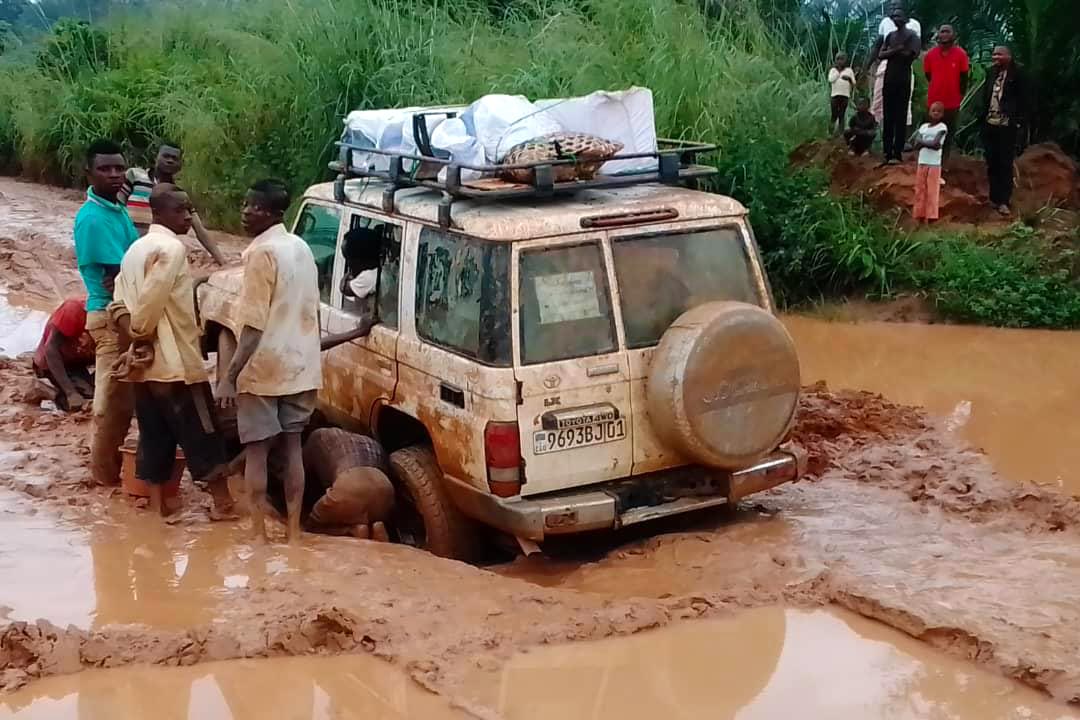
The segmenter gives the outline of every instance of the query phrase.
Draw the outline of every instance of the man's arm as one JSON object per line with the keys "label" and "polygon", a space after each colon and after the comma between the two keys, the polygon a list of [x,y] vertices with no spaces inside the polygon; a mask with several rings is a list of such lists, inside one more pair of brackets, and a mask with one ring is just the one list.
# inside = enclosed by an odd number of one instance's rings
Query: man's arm
{"label": "man's arm", "polygon": [[81,394],[76,389],[68,374],[62,356],[61,347],[66,338],[54,329],[45,348],[45,359],[51,376],[67,399],[70,407],[77,409],[83,405],[83,400]]}
{"label": "man's arm", "polygon": [[323,336],[321,340],[321,351],[324,352],[344,343],[367,336],[375,325],[378,324],[378,320],[373,314],[372,316],[363,318],[355,329],[342,333]]}
{"label": "man's arm", "polygon": [[253,355],[261,341],[263,332],[252,327],[245,325],[242,329],[236,350],[224,375],[218,379],[217,397],[221,407],[229,407],[235,404],[237,392],[236,384],[239,376]]}
{"label": "man's arm", "polygon": [[241,332],[236,351],[224,376],[218,379],[218,400],[222,407],[228,407],[235,403],[237,392],[236,384],[239,376],[258,347],[267,324],[277,277],[276,265],[273,254],[261,249],[250,254],[245,262],[241,293],[237,303],[240,313]]}
{"label": "man's arm", "polygon": [[226,264],[225,257],[210,236],[197,213],[193,213],[192,222],[192,229],[198,241],[220,267]]}
{"label": "man's arm", "polygon": [[130,333],[133,340],[151,339],[155,334],[167,303],[175,286],[176,280],[186,260],[186,253],[182,243],[178,242],[167,250],[156,251],[151,257],[150,267],[145,272],[142,289],[136,301],[132,302],[133,298],[126,298],[131,315],[130,324]]}

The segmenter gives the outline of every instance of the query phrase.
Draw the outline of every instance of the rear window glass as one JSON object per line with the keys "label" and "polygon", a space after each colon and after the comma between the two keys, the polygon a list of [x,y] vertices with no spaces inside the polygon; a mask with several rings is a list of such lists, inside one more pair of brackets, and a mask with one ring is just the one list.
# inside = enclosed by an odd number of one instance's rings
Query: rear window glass
{"label": "rear window glass", "polygon": [[521,350],[522,364],[533,364],[614,352],[617,345],[606,272],[601,248],[597,242],[569,247],[560,247],[521,252],[519,286]]}
{"label": "rear window glass", "polygon": [[477,240],[424,227],[420,235],[418,251],[415,306],[417,332],[423,338],[437,345],[487,364],[505,366],[511,363],[511,346],[509,284],[509,245]]}
{"label": "rear window glass", "polygon": [[656,345],[673,321],[690,308],[711,301],[739,301],[761,306],[762,302],[756,287],[752,268],[741,233],[735,226],[699,231],[618,239],[612,244],[615,267],[620,289],[622,313],[628,348]]}

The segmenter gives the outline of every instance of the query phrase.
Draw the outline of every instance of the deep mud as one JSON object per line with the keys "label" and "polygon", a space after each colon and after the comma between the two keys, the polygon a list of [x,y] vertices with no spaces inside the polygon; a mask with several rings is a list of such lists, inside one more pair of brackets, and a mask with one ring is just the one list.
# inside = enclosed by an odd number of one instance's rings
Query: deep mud
{"label": "deep mud", "polygon": [[[480,686],[528,647],[629,635],[699,617],[721,618],[746,608],[839,605],[894,628],[958,658],[974,662],[1068,702],[1080,702],[1080,503],[1055,490],[1007,481],[996,474],[987,460],[921,411],[863,392],[832,392],[820,385],[806,388],[793,438],[811,455],[811,478],[753,498],[731,513],[709,513],[648,529],[655,537],[610,536],[556,551],[555,558],[523,558],[490,570],[438,559],[406,547],[308,535],[300,548],[250,546],[242,523],[209,523],[206,496],[187,485],[183,494],[188,509],[170,526],[137,510],[114,491],[87,487],[87,415],[68,416],[42,409],[35,398],[28,361],[0,360],[0,524],[0,688],[10,691],[46,676],[135,664],[179,666],[236,658],[363,653],[387,660],[418,682],[478,716],[496,717],[498,703]],[[52,293],[35,280],[21,290],[27,297]],[[62,534],[54,548],[43,540]]]}

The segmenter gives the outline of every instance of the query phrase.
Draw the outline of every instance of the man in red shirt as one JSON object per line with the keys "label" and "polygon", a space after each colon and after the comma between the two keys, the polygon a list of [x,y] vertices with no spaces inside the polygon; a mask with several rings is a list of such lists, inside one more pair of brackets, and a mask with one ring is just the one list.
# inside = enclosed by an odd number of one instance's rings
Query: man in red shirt
{"label": "man in red shirt", "polygon": [[967,88],[970,72],[970,60],[964,49],[956,45],[956,35],[952,26],[947,24],[940,27],[937,34],[938,45],[927,53],[924,59],[924,71],[929,82],[928,97],[928,107],[940,101],[945,109],[944,122],[948,128],[944,148],[944,161],[948,159],[955,137],[959,113]]}
{"label": "man in red shirt", "polygon": [[36,374],[51,381],[58,389],[56,403],[59,408],[72,411],[81,409],[93,395],[93,383],[88,368],[95,364],[95,345],[86,329],[87,314],[83,297],[64,301],[53,313],[46,324],[43,336],[34,355],[33,363]]}

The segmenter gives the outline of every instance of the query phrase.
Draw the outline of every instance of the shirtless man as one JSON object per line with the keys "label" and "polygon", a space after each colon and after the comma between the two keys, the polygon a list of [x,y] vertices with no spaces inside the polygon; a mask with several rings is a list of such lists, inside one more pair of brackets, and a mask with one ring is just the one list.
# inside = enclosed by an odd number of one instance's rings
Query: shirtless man
{"label": "shirtless man", "polygon": [[242,224],[248,235],[255,238],[243,254],[243,284],[239,304],[242,328],[236,350],[227,370],[219,380],[218,398],[223,407],[236,403],[239,438],[245,449],[245,478],[255,537],[266,542],[265,511],[268,454],[274,445],[283,446],[286,466],[284,482],[288,519],[288,542],[298,542],[304,482],[301,435],[314,409],[317,391],[321,386],[319,311],[320,300],[316,265],[311,250],[303,240],[286,229],[282,221],[291,201],[287,188],[280,181],[266,180],[254,184],[248,191],[242,211]]}

